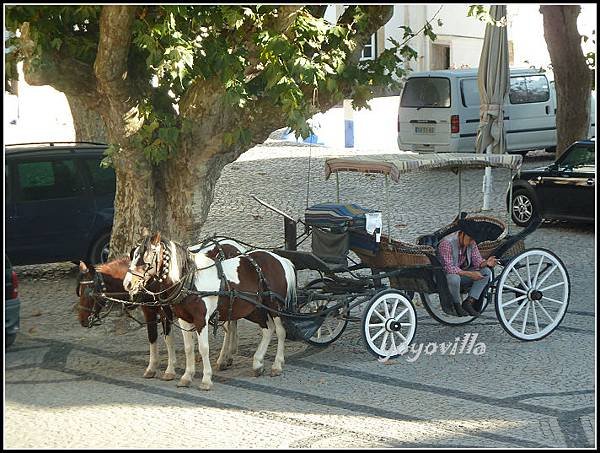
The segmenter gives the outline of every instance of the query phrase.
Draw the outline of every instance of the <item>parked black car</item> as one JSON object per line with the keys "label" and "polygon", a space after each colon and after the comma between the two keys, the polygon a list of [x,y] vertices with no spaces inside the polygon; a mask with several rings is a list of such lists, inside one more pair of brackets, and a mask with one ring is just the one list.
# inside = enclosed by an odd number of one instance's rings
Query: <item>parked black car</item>
{"label": "parked black car", "polygon": [[507,191],[507,206],[515,223],[521,226],[527,226],[535,216],[539,215],[544,219],[559,219],[590,222],[594,222],[595,216],[595,139],[574,142],[554,163],[546,167],[524,170],[513,178],[513,190],[512,205]]}
{"label": "parked black car", "polygon": [[113,221],[116,180],[114,170],[101,168],[100,164],[107,144],[80,143],[67,143],[5,145],[5,197],[6,207],[5,236],[6,252],[11,258],[13,265],[34,264],[64,261],[76,261],[85,258],[94,263],[105,262],[108,255],[108,247]]}
{"label": "parked black car", "polygon": [[5,332],[5,348],[13,344],[20,326],[20,301],[18,295],[18,278],[12,267],[11,262],[5,254],[5,314],[4,318]]}

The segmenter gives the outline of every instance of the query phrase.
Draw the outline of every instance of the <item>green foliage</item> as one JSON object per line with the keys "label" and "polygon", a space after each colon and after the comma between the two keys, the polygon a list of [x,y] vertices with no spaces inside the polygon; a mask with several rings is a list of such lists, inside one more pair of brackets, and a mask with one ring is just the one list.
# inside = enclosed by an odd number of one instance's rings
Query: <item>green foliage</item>
{"label": "green foliage", "polygon": [[[366,107],[375,87],[395,85],[404,72],[400,62],[416,58],[416,52],[406,44],[390,40],[392,47],[385,49],[378,59],[352,64],[349,57],[357,50],[356,38],[372,21],[367,8],[358,6],[350,23],[334,25],[311,15],[306,8],[298,7],[297,13],[287,18],[280,17],[281,8],[274,5],[166,5],[137,6],[128,56],[128,75],[137,87],[138,112],[144,123],[133,140],[151,162],[158,163],[173,156],[177,151],[182,134],[190,130],[189,122],[177,114],[174,108],[193,85],[205,81],[218,82],[225,94],[222,98],[242,119],[252,113],[258,99],[279,108],[290,128],[303,137],[311,133],[307,121],[314,112],[314,103],[320,92],[335,100],[342,100],[348,92],[353,93],[354,107]],[[29,23],[39,65],[51,63],[53,58],[68,57],[90,65],[94,63],[100,37],[99,22],[102,6],[7,6],[6,11],[7,30],[16,31],[24,21]],[[250,144],[252,138],[248,128],[240,126],[224,133],[223,140],[226,147],[237,143]],[[427,23],[423,30],[430,39],[435,39],[431,24]],[[278,26],[282,19],[287,19],[285,27]],[[110,162],[111,149],[104,161]],[[16,51],[15,58],[23,57]]]}

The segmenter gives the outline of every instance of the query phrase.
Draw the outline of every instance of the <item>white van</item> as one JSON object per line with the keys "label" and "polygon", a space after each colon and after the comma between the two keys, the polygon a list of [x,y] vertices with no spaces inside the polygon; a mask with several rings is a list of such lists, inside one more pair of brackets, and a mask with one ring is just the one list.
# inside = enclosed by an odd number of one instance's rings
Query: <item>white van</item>
{"label": "white van", "polygon": [[[412,73],[408,76],[401,93],[398,117],[398,145],[401,150],[420,152],[475,152],[475,141],[479,124],[479,114],[480,100],[477,81],[478,69],[438,70]],[[510,91],[504,109],[504,127],[506,132],[507,152],[525,154],[528,150],[543,149],[553,152],[556,146],[556,96],[553,82],[549,82],[546,73],[533,69],[510,69]],[[592,105],[590,115],[590,137],[595,135],[595,101],[591,98]]]}

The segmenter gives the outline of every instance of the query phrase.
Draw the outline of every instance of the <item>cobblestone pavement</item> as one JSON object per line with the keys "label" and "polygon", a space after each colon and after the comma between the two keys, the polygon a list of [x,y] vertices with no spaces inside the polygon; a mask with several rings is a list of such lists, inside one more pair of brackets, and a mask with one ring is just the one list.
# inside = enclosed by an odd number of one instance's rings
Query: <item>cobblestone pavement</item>
{"label": "cobblestone pavement", "polygon": [[[570,275],[572,292],[569,310],[559,329],[541,341],[526,343],[512,338],[500,326],[491,307],[474,323],[460,327],[440,326],[419,307],[416,344],[440,343],[473,334],[486,345],[485,354],[422,355],[411,363],[403,357],[381,364],[368,353],[361,340],[360,323],[351,323],[339,340],[323,350],[297,342],[286,342],[286,362],[282,377],[252,377],[251,359],[260,338],[257,327],[242,320],[239,354],[232,368],[214,374],[215,389],[204,393],[196,387],[177,388],[175,382],[141,378],[149,356],[145,330],[115,311],[102,326],[86,329],[79,326],[74,313],[76,268],[67,263],[16,267],[21,279],[22,327],[14,345],[5,354],[4,446],[10,448],[305,448],[420,447],[595,447],[595,227],[564,223],[546,223],[526,239],[526,246],[551,249],[562,259]],[[282,219],[250,198],[251,193],[299,218],[307,203],[335,200],[335,181],[323,181],[323,155],[336,152],[319,148],[265,146],[253,149],[223,171],[208,220],[199,238],[212,233],[227,234],[256,245],[277,246],[282,245]],[[434,171],[403,175],[399,184],[390,184],[390,227],[394,236],[412,243],[418,235],[449,223],[458,210],[456,176],[449,172]],[[342,176],[341,185],[345,200],[372,207],[385,207],[383,177]],[[471,211],[481,208],[481,170],[463,172],[463,209]],[[505,220],[502,202],[510,172],[495,170],[493,214]],[[526,158],[526,167],[548,164],[548,155],[534,153]],[[181,334],[175,332],[179,375],[183,372],[184,358]],[[211,361],[214,366],[222,338],[221,331],[211,341]],[[274,360],[275,340],[267,352],[267,365]],[[308,155],[312,174],[307,191]],[[165,348],[161,342],[162,364],[166,367]],[[200,381],[201,367],[197,367],[196,384]]]}

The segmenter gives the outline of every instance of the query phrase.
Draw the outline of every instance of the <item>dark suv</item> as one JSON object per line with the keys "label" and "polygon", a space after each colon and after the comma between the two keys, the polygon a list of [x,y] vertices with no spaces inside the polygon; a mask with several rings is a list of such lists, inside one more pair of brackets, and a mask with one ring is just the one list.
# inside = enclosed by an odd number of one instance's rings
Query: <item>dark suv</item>
{"label": "dark suv", "polygon": [[93,143],[79,142],[73,143],[17,144],[5,146],[5,200],[6,204],[5,237],[6,251],[14,265],[35,264],[63,261],[77,261],[84,258],[94,263],[105,262],[108,255],[108,248],[114,215],[115,177],[114,170],[101,168],[99,164],[108,145]]}
{"label": "dark suv", "polygon": [[595,222],[595,139],[578,141],[574,143],[553,163],[546,167],[524,170],[513,178],[512,206],[507,192],[507,206],[515,223],[521,226],[528,226],[534,217],[539,216],[545,219],[557,219],[590,222]]}

